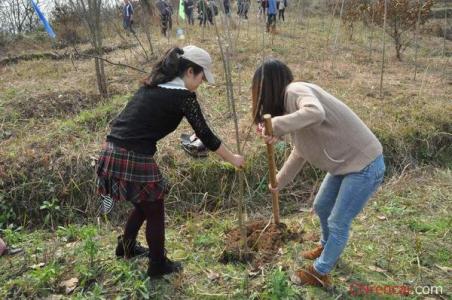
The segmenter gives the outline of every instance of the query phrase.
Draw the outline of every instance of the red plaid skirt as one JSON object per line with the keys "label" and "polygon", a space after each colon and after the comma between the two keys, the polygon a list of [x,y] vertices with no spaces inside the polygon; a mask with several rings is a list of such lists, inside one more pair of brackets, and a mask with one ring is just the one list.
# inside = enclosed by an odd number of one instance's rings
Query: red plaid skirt
{"label": "red plaid skirt", "polygon": [[109,197],[116,201],[122,201],[124,200],[134,202],[149,201],[153,201],[157,199],[162,199],[166,191],[166,187],[164,179],[153,157],[149,155],[139,154],[114,145],[113,143],[107,142],[104,145],[99,157],[96,168],[97,178],[97,193],[105,197]]}

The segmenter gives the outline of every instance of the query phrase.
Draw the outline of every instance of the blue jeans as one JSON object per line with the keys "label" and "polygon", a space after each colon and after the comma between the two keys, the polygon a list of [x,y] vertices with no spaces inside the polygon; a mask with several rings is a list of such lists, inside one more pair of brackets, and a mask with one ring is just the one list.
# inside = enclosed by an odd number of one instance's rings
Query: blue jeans
{"label": "blue jeans", "polygon": [[349,232],[353,219],[360,213],[367,202],[372,195],[382,183],[385,170],[385,165],[383,155],[380,155],[361,171],[347,174],[334,176],[328,173],[322,183],[314,202],[314,210],[319,217],[322,231],[322,236],[321,243],[324,248],[320,257],[315,260],[314,267],[317,272],[323,275],[329,273],[333,268],[343,251],[347,243],[349,236]]}

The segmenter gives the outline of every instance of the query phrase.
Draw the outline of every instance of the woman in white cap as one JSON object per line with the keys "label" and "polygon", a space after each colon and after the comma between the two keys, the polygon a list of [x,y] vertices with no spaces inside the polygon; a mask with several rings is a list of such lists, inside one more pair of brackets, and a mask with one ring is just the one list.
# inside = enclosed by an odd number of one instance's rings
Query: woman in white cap
{"label": "woman in white cap", "polygon": [[97,189],[102,198],[114,201],[129,201],[135,206],[126,223],[124,234],[118,238],[116,253],[118,257],[129,258],[147,253],[148,249],[141,247],[136,241],[137,233],[146,219],[146,238],[149,249],[149,261],[148,275],[154,277],[179,271],[181,267],[180,263],[169,260],[166,256],[164,245],[165,236],[164,219],[164,195],[166,190],[163,178],[153,157],[157,150],[156,145],[158,141],[176,129],[185,116],[198,137],[207,148],[238,168],[243,166],[245,160],[242,156],[231,153],[207,125],[194,92],[204,80],[213,83],[214,79],[211,70],[212,61],[210,55],[204,50],[195,46],[187,46],[182,49],[172,48],[154,65],[150,75],[144,80],[142,85],[119,115],[113,120],[111,132],[107,136],[106,141],[101,152],[97,167]]}

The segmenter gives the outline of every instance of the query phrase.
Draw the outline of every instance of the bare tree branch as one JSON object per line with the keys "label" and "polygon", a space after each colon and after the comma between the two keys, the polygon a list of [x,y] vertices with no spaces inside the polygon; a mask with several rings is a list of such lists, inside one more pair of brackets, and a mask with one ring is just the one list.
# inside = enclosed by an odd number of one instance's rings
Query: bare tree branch
{"label": "bare tree branch", "polygon": [[149,73],[144,70],[139,68],[118,62],[114,62],[106,58],[94,55],[85,54],[81,53],[75,48],[74,49],[76,55],[75,56],[85,57],[97,59],[104,61],[112,65],[114,65],[129,68],[136,71],[143,73]]}

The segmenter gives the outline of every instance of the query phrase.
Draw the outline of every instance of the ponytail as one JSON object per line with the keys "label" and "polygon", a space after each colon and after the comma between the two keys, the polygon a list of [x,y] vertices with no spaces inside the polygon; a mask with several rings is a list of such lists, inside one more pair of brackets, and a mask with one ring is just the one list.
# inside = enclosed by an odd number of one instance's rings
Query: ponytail
{"label": "ponytail", "polygon": [[183,54],[183,50],[177,47],[173,47],[167,51],[161,59],[154,65],[150,74],[147,78],[144,79],[144,85],[152,88],[157,86],[159,84],[167,82],[173,80],[177,75],[179,69],[180,59],[180,55]]}
{"label": "ponytail", "polygon": [[166,52],[163,56],[153,67],[151,72],[149,76],[145,78],[142,82],[144,86],[151,88],[155,88],[160,84],[168,82],[172,80],[176,77],[182,75],[188,68],[192,67],[195,74],[199,74],[199,72],[204,71],[202,67],[180,56],[185,52],[181,48],[177,47],[173,47]]}

